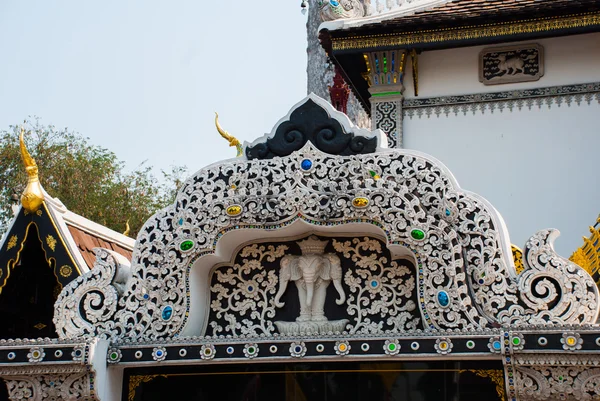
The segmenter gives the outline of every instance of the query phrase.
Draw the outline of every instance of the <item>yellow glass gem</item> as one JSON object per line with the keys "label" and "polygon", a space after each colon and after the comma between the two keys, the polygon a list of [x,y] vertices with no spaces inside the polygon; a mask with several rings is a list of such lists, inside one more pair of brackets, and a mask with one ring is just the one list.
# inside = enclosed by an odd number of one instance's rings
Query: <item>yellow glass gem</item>
{"label": "yellow glass gem", "polygon": [[339,343],[338,349],[339,351],[344,352],[347,348],[346,344],[342,344],[344,343],[340,344]]}
{"label": "yellow glass gem", "polygon": [[236,216],[242,213],[242,207],[238,205],[231,205],[233,206],[229,206],[226,210],[226,213],[230,216]]}
{"label": "yellow glass gem", "polygon": [[367,206],[369,204],[369,200],[367,198],[361,197],[356,197],[358,198],[354,198],[352,202],[353,206],[357,208],[363,208]]}
{"label": "yellow glass gem", "polygon": [[446,342],[442,342],[439,344],[439,348],[442,350],[446,350],[448,348],[448,344]]}
{"label": "yellow glass gem", "polygon": [[567,337],[566,341],[569,346],[572,346],[576,344],[576,340],[575,337],[569,336],[571,337]]}

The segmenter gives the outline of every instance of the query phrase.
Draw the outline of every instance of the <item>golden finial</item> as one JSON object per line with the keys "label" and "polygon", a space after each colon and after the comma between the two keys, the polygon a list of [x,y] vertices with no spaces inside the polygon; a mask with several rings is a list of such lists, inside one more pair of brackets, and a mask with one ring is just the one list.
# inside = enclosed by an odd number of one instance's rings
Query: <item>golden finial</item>
{"label": "golden finial", "polygon": [[129,236],[130,231],[129,218],[126,222],[126,229],[123,233],[123,235],[128,236]]}
{"label": "golden finial", "polygon": [[229,141],[229,146],[235,146],[237,150],[237,156],[235,157],[239,157],[243,155],[243,149],[241,144],[238,139],[229,134],[229,133],[222,128],[218,120],[218,113],[215,112],[215,123],[217,130],[223,138]]}
{"label": "golden finial", "polygon": [[41,206],[44,201],[44,196],[42,188],[39,181],[38,168],[36,163],[27,150],[24,140],[25,129],[21,125],[20,140],[20,149],[22,158],[28,178],[28,183],[21,197],[21,202],[25,210],[31,213],[36,212]]}

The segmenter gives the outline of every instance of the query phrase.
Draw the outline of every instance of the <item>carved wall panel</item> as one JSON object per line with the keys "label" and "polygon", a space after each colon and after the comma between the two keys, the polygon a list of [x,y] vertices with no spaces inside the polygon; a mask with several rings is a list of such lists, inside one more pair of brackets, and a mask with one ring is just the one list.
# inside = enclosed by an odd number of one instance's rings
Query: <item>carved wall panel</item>
{"label": "carved wall panel", "polygon": [[[304,239],[272,243],[249,244],[238,252],[233,265],[221,265],[212,272],[210,311],[206,335],[252,336],[271,335],[275,333],[294,335],[311,332],[322,334],[341,332],[368,334],[396,333],[421,328],[421,319],[417,304],[415,270],[411,262],[404,260],[393,260],[383,241],[369,237],[335,237],[313,236]],[[307,293],[309,282],[313,282],[314,289]],[[306,306],[309,295],[312,300],[310,308]]]}
{"label": "carved wall panel", "polygon": [[486,48],[480,54],[480,81],[486,85],[532,81],[537,81],[544,75],[543,52],[543,46],[536,44],[526,44],[506,47]]}

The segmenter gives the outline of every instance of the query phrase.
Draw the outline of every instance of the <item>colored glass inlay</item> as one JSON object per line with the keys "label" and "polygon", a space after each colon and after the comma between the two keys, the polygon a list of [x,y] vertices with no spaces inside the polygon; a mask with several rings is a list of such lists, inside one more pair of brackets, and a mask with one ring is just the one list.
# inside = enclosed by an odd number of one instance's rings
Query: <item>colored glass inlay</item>
{"label": "colored glass inlay", "polygon": [[236,216],[242,213],[242,207],[238,205],[231,205],[233,206],[229,206],[226,210],[226,213],[230,216]]}
{"label": "colored glass inlay", "polygon": [[163,309],[162,314],[162,319],[165,320],[169,320],[172,316],[173,312],[173,308],[171,306],[167,306]]}
{"label": "colored glass inlay", "polygon": [[362,197],[356,197],[358,198],[354,198],[352,202],[353,206],[357,208],[363,208],[367,206],[369,202],[370,201],[366,198]]}
{"label": "colored glass inlay", "polygon": [[303,159],[301,163],[301,168],[305,171],[307,171],[311,169],[313,165],[312,161],[308,159]]}
{"label": "colored glass inlay", "polygon": [[383,53],[383,61],[384,69],[384,73],[387,73],[387,60],[386,53]]}
{"label": "colored glass inlay", "polygon": [[417,229],[413,229],[411,232],[411,237],[416,240],[423,240],[425,237],[425,233],[421,230]]}
{"label": "colored glass inlay", "polygon": [[180,249],[183,251],[187,251],[193,248],[194,244],[194,242],[190,240],[185,240],[187,241],[183,241],[180,245]]}
{"label": "colored glass inlay", "polygon": [[449,297],[446,291],[440,291],[437,296],[438,301],[440,305],[444,307],[448,306],[449,302]]}

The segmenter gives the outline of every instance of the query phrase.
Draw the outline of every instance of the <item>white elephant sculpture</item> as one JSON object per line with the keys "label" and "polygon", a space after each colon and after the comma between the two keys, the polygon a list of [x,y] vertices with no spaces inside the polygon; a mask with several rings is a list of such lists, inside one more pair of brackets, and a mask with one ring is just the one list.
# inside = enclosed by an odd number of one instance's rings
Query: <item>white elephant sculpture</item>
{"label": "white elephant sculpture", "polygon": [[340,306],[347,299],[341,283],[342,277],[341,263],[339,257],[334,254],[308,254],[303,256],[287,255],[281,261],[279,289],[273,302],[279,309],[285,305],[279,300],[285,292],[289,281],[294,281],[297,287],[300,305],[300,314],[296,322],[324,322],[328,320],[324,314],[324,308],[327,288],[332,281],[340,297],[335,301]]}

